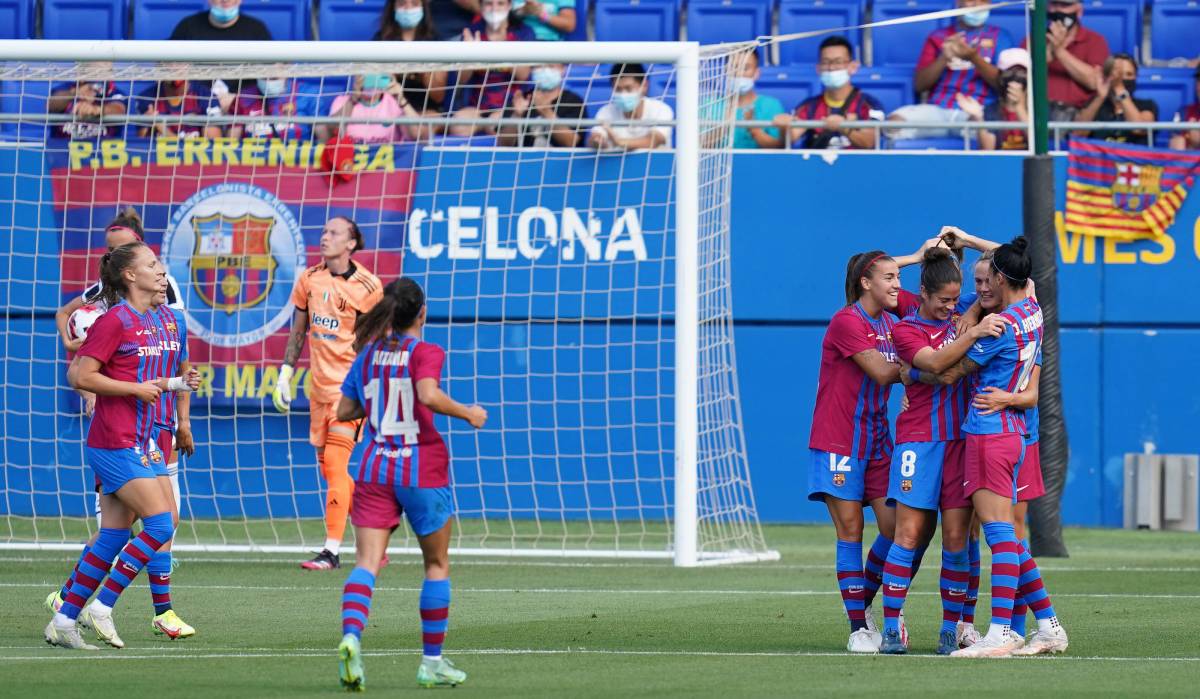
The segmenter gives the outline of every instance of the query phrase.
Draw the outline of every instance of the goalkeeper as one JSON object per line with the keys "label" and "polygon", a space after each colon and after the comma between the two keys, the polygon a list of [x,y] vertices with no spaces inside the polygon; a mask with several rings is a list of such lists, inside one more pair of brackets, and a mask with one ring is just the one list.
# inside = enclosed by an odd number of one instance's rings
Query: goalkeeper
{"label": "goalkeeper", "polygon": [[349,218],[337,216],[326,223],[320,239],[321,263],[305,270],[296,282],[291,299],[295,308],[284,360],[274,393],[274,405],[280,412],[287,413],[293,400],[295,367],[303,349],[306,335],[310,337],[310,442],[316,449],[318,463],[327,485],[326,510],[326,539],[323,549],[312,559],[301,564],[307,570],[326,570],[340,567],[339,555],[354,486],[347,469],[361,420],[339,421],[335,410],[341,395],[341,385],[355,357],[353,348],[356,321],[382,298],[382,283],[371,272],[351,259],[353,253],[363,248],[364,240],[358,225]]}

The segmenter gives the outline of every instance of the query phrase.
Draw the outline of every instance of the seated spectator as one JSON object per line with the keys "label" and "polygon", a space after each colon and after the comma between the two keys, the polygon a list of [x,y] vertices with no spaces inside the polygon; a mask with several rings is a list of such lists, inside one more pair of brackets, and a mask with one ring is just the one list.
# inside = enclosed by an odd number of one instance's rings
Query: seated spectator
{"label": "seated spectator", "polygon": [[203,120],[184,121],[184,117],[201,117],[221,113],[221,108],[206,90],[202,90],[188,80],[165,80],[148,89],[134,100],[133,112],[153,116],[166,117],[156,121],[152,126],[140,126],[137,133],[141,137],[158,136],[192,138],[204,137],[215,138],[222,135],[220,126],[203,124]]}
{"label": "seated spectator", "polygon": [[514,10],[533,31],[536,39],[543,41],[560,41],[576,29],[577,19],[574,0],[516,0],[513,5]]}
{"label": "seated spectator", "polygon": [[[1047,92],[1050,103],[1050,121],[1073,121],[1077,111],[1083,107],[1094,97],[1096,90],[1096,73],[1110,55],[1109,47],[1104,37],[1082,25],[1083,6],[1079,0],[1049,0],[1048,7],[1047,57],[1048,61]],[[1027,43],[1021,45],[1027,48]]]}
{"label": "seated spectator", "polygon": [[586,113],[583,99],[578,94],[563,88],[565,64],[547,64],[533,67],[531,73],[534,89],[528,93],[517,91],[512,94],[512,103],[504,116],[512,118],[527,118],[535,121],[526,125],[506,125],[499,128],[497,142],[499,146],[550,147],[579,147],[582,143],[582,127],[576,125],[560,124],[551,125],[539,120],[560,119],[586,119]]}
{"label": "seated spectator", "polygon": [[[330,108],[330,116],[338,120],[332,124],[323,124],[318,127],[318,138],[324,142],[336,135],[360,143],[380,143],[401,140],[408,138],[416,139],[420,134],[420,127],[416,125],[402,127],[389,121],[402,117],[416,118],[420,114],[402,96],[399,100],[388,91],[393,84],[391,76],[384,74],[370,74],[356,77],[352,93],[336,97]],[[376,119],[379,121],[350,123],[346,119]]]}
{"label": "seated spectator", "polygon": [[[740,74],[733,79],[735,95],[731,105],[734,111],[734,119],[748,121],[773,121],[776,117],[784,114],[783,104],[775,97],[758,93],[755,88],[755,82],[761,74],[757,49],[745,53]],[[781,148],[784,144],[782,131],[778,128],[766,127],[734,127],[732,148],[750,149],[763,148]]]}
{"label": "seated spectator", "polygon": [[272,37],[266,25],[256,18],[239,14],[241,0],[209,0],[209,9],[186,16],[178,22],[169,38],[173,40],[232,41],[271,41]]}
{"label": "seated spectator", "polygon": [[1006,121],[1023,123],[1023,126],[1001,131],[993,130],[981,130],[976,132],[980,150],[1029,150],[1028,129],[1029,118],[1027,88],[1031,62],[1028,51],[1021,48],[1011,48],[1001,52],[997,60],[997,66],[1000,71],[999,85],[1000,99],[985,106],[975,99],[962,94],[958,95],[958,105],[974,121]]}
{"label": "seated spectator", "polygon": [[317,116],[318,111],[316,95],[299,92],[297,80],[285,78],[261,78],[253,83],[244,80],[242,89],[226,113],[239,116],[260,117],[272,116],[279,117],[278,121],[253,121],[242,124],[234,124],[229,127],[228,135],[236,140],[246,137],[277,138],[287,140],[304,140],[310,138],[313,126],[309,123],[295,123],[289,120],[293,116]]}
{"label": "seated spectator", "polygon": [[1169,144],[1172,149],[1181,150],[1200,150],[1200,66],[1194,74],[1197,99],[1197,102],[1184,107],[1180,113],[1176,115],[1175,121],[1196,122],[1198,128],[1187,131],[1175,132],[1172,136]]}
{"label": "seated spectator", "polygon": [[48,99],[47,106],[48,113],[73,115],[73,121],[52,125],[52,136],[73,139],[111,138],[120,135],[120,125],[104,125],[100,122],[104,116],[124,115],[127,110],[126,97],[113,82],[78,82],[72,85],[66,85],[55,88]]}
{"label": "seated spectator", "polygon": [[[378,30],[372,40],[389,41],[433,41],[439,39],[433,23],[429,0],[387,0]],[[413,105],[417,112],[425,116],[440,116],[446,111],[447,83],[448,73],[444,71],[426,71],[395,75],[390,91],[398,100],[402,99]],[[433,132],[429,126],[424,131]]]}
{"label": "seated spectator", "polygon": [[871,129],[854,129],[848,122],[873,120],[880,121],[884,118],[883,107],[876,98],[860,90],[850,82],[860,66],[853,56],[853,48],[848,40],[840,36],[830,36],[820,43],[817,69],[823,88],[822,94],[810,98],[797,106],[793,114],[780,114],[773,119],[776,125],[787,128],[794,119],[824,121],[824,128],[791,127],[790,147],[808,149],[875,148],[878,131]]}
{"label": "seated spectator", "polygon": [[[1105,63],[1098,78],[1096,95],[1076,114],[1075,122],[1151,122],[1157,119],[1158,106],[1153,100],[1134,98],[1138,65],[1130,54],[1118,53],[1112,55]],[[1077,135],[1104,140],[1149,145],[1148,132],[1143,130],[1097,130],[1093,131],[1077,131]]]}
{"label": "seated spectator", "polygon": [[671,146],[672,129],[671,125],[627,124],[611,124],[618,121],[672,121],[674,117],[673,109],[663,101],[646,96],[648,87],[646,69],[642,64],[614,64],[610,72],[610,80],[613,89],[610,103],[605,104],[597,111],[595,118],[602,123],[593,128],[588,139],[588,144],[595,148],[644,149]]}
{"label": "seated spectator", "polygon": [[[529,67],[506,68],[497,67],[484,70],[459,70],[457,85],[463,96],[462,106],[454,114],[455,119],[487,119],[500,117],[508,105],[511,94],[517,89],[517,83],[527,82],[529,75]],[[463,31],[462,41],[533,41],[534,35],[530,28],[513,16],[511,0],[482,0],[482,15]],[[479,132],[494,133],[494,128],[474,123],[460,123],[451,123],[449,134],[456,136],[471,136]]]}
{"label": "seated spectator", "polygon": [[[925,104],[903,106],[891,114],[888,120],[955,123],[966,121],[969,116],[959,108],[957,100],[959,93],[987,105],[994,101],[999,72],[994,62],[1000,52],[1015,45],[1005,29],[987,23],[989,10],[981,9],[959,16],[953,26],[936,29],[926,38],[915,72],[914,87],[918,93],[928,93]],[[895,138],[932,137],[945,135],[945,131],[903,130]],[[958,0],[957,5],[962,8],[985,6],[989,0]]]}
{"label": "seated spectator", "polygon": [[437,40],[458,40],[462,38],[464,29],[469,26],[482,12],[480,0],[429,0],[429,13],[432,17],[433,24],[437,31]]}

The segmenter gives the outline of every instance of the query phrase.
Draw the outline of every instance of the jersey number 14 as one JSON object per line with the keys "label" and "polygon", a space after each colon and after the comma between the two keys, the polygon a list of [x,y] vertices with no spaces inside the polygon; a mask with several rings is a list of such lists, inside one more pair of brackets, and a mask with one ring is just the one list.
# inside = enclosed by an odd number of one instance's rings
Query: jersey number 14
{"label": "jersey number 14", "polygon": [[375,441],[381,443],[391,437],[401,437],[404,444],[416,444],[419,433],[419,425],[414,414],[414,388],[411,379],[406,377],[392,377],[387,380],[386,385],[387,394],[381,420],[378,416],[378,412],[375,408],[380,398],[381,382],[380,378],[374,378],[366,385],[364,393],[368,403],[368,414],[375,433]]}

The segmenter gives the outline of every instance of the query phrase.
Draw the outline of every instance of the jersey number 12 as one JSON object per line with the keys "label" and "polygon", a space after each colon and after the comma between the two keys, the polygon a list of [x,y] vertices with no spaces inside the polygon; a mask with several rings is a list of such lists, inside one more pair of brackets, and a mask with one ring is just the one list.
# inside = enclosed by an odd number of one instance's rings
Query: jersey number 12
{"label": "jersey number 12", "polygon": [[368,413],[375,433],[375,441],[381,443],[387,438],[401,436],[404,444],[416,444],[419,432],[419,425],[414,414],[414,388],[411,379],[406,377],[394,377],[387,380],[387,394],[381,421],[377,416],[376,405],[380,398],[381,382],[380,378],[374,378],[366,385],[364,393],[369,405]]}

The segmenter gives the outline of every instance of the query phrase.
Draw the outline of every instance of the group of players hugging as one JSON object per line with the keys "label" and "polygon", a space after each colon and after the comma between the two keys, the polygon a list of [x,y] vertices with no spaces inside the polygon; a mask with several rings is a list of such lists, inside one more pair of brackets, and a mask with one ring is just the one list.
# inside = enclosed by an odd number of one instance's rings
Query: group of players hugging
{"label": "group of players hugging", "polygon": [[[834,315],[824,336],[810,445],[809,499],[825,502],[836,531],[836,573],[851,631],[848,652],[906,654],[909,640],[903,613],[905,599],[942,512],[942,558],[940,585],[943,615],[938,637],[937,653],[957,657],[1026,656],[1064,652],[1069,644],[1023,534],[1027,502],[1044,494],[1038,450],[1038,392],[1044,319],[1034,294],[1027,240],[1022,236],[1000,246],[953,227],[944,227],[938,237],[926,241],[917,253],[895,258],[879,250],[853,255],[846,268],[846,306]],[[991,624],[982,637],[973,626],[980,577],[979,529],[991,551]],[[886,410],[892,384],[903,383],[905,393],[893,443]],[[984,253],[973,268],[975,293],[962,295],[964,247]],[[863,562],[864,505],[872,507],[880,531]],[[920,263],[920,294],[901,290],[900,267]],[[882,634],[872,614],[872,603],[881,589],[884,614]],[[1038,627],[1026,638],[1026,614],[1033,611]]]}
{"label": "group of players hugging", "polygon": [[[292,292],[293,321],[273,403],[286,414],[297,388],[295,368],[307,339],[310,344],[310,440],[327,483],[325,548],[303,568],[323,571],[340,567],[339,549],[348,516],[355,528],[356,565],[344,584],[341,609],[343,636],[338,648],[340,682],[351,691],[366,688],[360,642],[379,569],[385,565],[389,539],[405,514],[423,552],[425,576],[419,599],[423,652],[416,679],[423,688],[464,683],[467,675],[442,655],[451,595],[448,558],[453,502],[449,489],[449,453],[432,420],[435,412],[464,420],[478,430],[488,419],[483,407],[458,404],[440,389],[445,350],[421,339],[426,317],[425,293],[413,279],[401,277],[386,286],[352,256],[365,245],[357,224],[345,216],[327,220],[320,238],[320,262],[302,272]],[[45,602],[53,615],[44,632],[47,643],[71,649],[98,650],[83,638],[83,630],[113,648],[124,648],[113,619],[113,605],[141,569],[147,568],[154,610],[152,632],[175,640],[197,633],[171,609],[171,545],[179,519],[180,499],[175,451],[193,453],[188,394],[200,387],[199,373],[188,365],[186,320],[179,290],[145,240],[140,216],[128,208],[107,225],[98,282],[58,311],[58,330],[72,357],[67,380],[83,396],[90,419],[85,455],[94,475],[100,524],[61,589],[50,593]],[[351,453],[364,421],[366,446],[360,464],[350,467]]]}

